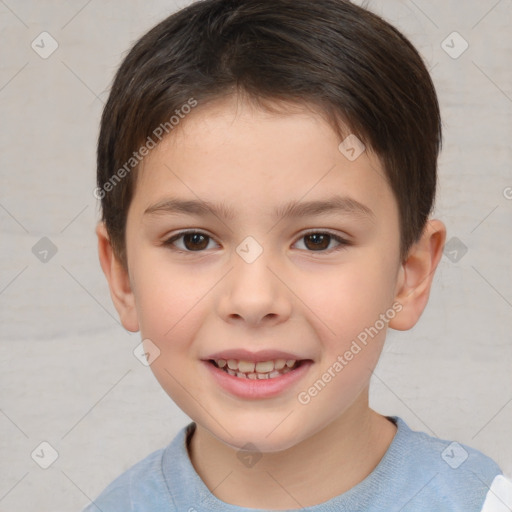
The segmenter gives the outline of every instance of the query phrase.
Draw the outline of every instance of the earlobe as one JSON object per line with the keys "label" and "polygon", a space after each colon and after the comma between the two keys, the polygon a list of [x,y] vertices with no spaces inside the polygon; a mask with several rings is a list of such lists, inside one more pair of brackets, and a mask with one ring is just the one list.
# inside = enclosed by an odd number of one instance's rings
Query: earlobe
{"label": "earlobe", "polygon": [[408,330],[416,324],[427,304],[435,271],[442,256],[446,235],[446,228],[440,220],[429,220],[419,240],[414,244],[400,270],[397,285],[395,300],[401,304],[402,309],[396,317],[388,323],[390,327],[397,330]]}
{"label": "earlobe", "polygon": [[118,313],[122,324],[128,331],[137,332],[139,328],[135,304],[135,300],[130,281],[128,271],[119,259],[114,252],[104,223],[100,222],[96,228],[96,232],[98,239],[98,251],[100,263],[108,282],[111,297]]}

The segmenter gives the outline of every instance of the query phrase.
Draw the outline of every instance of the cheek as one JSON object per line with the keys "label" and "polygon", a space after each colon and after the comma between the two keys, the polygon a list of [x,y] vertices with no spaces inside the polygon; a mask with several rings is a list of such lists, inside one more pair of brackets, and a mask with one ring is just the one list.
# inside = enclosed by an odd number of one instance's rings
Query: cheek
{"label": "cheek", "polygon": [[[322,417],[326,415],[332,420],[349,407],[361,394],[368,387],[372,373],[376,366],[384,344],[388,323],[394,315],[393,304],[393,282],[381,264],[363,260],[343,266],[315,281],[315,287],[309,289],[307,304],[314,312],[313,320],[323,348],[317,371],[297,397],[300,406],[307,406],[308,413],[313,417]],[[330,404],[327,410],[325,404]]]}
{"label": "cheek", "polygon": [[186,414],[198,414],[194,407],[195,402],[190,400],[190,396],[201,396],[202,383],[189,377],[194,373],[194,363],[198,356],[193,342],[197,334],[206,303],[203,299],[212,285],[205,280],[198,280],[196,275],[191,276],[179,269],[170,266],[162,257],[153,255],[153,258],[139,259],[133,276],[136,305],[142,339],[150,339],[158,350],[158,355],[151,364],[151,370],[163,389]]}
{"label": "cheek", "polygon": [[[185,326],[191,326],[191,319],[197,312],[197,306],[208,291],[208,283],[199,280],[177,268],[173,268],[165,258],[165,253],[161,254],[156,253],[150,258],[135,252],[133,259],[133,273],[132,278],[135,300],[141,335],[145,338],[154,339],[157,344],[162,344],[162,350],[171,345],[176,345],[170,341],[183,339]],[[176,335],[181,332],[181,336]]]}
{"label": "cheek", "polygon": [[386,259],[362,254],[361,258],[353,259],[321,273],[304,273],[301,279],[297,281],[297,294],[316,318],[315,324],[319,326],[327,339],[332,340],[337,344],[344,343],[356,337],[362,330],[373,325],[381,314],[385,313],[392,305],[394,294],[393,266]]}

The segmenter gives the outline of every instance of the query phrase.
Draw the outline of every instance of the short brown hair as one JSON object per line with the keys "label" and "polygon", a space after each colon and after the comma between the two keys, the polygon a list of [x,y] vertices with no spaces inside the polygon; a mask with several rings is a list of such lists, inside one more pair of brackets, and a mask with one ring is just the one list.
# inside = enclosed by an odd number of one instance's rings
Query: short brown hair
{"label": "short brown hair", "polygon": [[435,89],[425,64],[415,48],[400,32],[378,16],[345,0],[201,0],[171,15],[148,32],[131,49],[118,70],[102,116],[97,155],[97,182],[103,217],[115,253],[126,264],[125,237],[126,220],[136,181],[135,173],[140,156],[138,150],[155,143],[155,132],[162,126],[168,134],[173,126],[172,117],[181,118],[191,108],[232,94],[241,93],[263,106],[267,102],[284,101],[314,106],[327,118],[340,136],[344,125],[380,158],[399,207],[402,259],[421,234],[433,206],[437,179],[437,160],[442,141],[440,112]]}

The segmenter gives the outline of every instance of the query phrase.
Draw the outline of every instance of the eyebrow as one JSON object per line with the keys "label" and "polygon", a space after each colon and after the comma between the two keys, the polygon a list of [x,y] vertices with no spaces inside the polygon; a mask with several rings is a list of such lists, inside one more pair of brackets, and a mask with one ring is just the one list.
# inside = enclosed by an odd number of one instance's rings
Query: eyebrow
{"label": "eyebrow", "polygon": [[[341,213],[371,218],[375,218],[374,212],[368,207],[352,198],[336,195],[324,200],[316,200],[304,202],[292,201],[275,209],[272,215],[276,218],[292,218],[312,216],[317,216],[328,213]],[[237,217],[236,212],[224,203],[215,203],[199,200],[183,200],[176,198],[169,198],[150,206],[145,210],[144,215],[149,214],[186,214],[200,216],[206,216],[211,215],[228,220],[232,220]]]}

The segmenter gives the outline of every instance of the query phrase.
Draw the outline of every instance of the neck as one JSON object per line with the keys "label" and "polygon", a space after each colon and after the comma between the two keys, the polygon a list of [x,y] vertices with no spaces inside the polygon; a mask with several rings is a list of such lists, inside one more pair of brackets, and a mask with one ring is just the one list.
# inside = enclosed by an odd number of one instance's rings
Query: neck
{"label": "neck", "polygon": [[282,510],[315,506],[349,490],[369,475],[377,465],[387,450],[396,432],[395,424],[368,408],[367,398],[353,406],[323,429],[307,439],[284,451],[267,453],[251,467],[246,467],[237,457],[238,451],[220,441],[198,424],[190,442],[189,453],[193,466],[209,490],[219,499],[227,503],[243,507]]}

